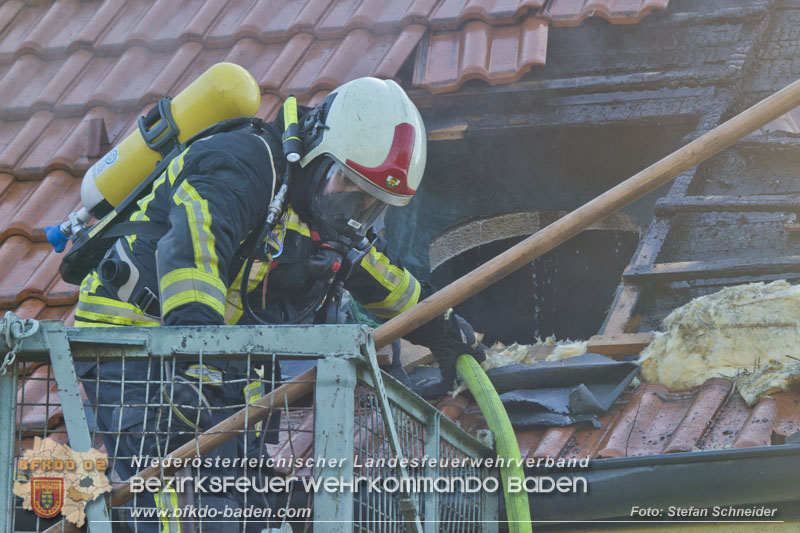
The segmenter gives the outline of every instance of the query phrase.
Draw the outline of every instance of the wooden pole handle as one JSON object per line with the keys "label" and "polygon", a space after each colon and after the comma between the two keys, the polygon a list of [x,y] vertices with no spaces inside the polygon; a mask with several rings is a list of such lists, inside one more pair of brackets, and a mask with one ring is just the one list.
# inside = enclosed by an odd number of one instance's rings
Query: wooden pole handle
{"label": "wooden pole handle", "polygon": [[589,227],[733,144],[740,139],[800,105],[800,79],[763,100],[580,207],[440,290],[405,312],[391,319],[373,331],[376,349],[380,349],[501,279]]}

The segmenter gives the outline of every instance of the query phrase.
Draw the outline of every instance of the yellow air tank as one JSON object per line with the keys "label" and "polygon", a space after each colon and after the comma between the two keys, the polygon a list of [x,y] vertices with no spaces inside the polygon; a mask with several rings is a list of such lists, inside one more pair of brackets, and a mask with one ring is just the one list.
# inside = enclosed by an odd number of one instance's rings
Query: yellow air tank
{"label": "yellow air tank", "polygon": [[[179,130],[178,141],[182,143],[206,127],[227,119],[255,115],[260,105],[260,93],[258,85],[250,73],[242,67],[233,63],[221,62],[211,67],[171,100],[171,114]],[[150,147],[143,137],[141,128],[130,134],[114,148],[97,161],[84,175],[81,188],[81,198],[85,216],[86,210],[99,219],[121,203],[154,169],[162,157],[161,153]],[[147,132],[156,134],[163,125],[161,117]],[[165,133],[150,141],[157,143]]]}

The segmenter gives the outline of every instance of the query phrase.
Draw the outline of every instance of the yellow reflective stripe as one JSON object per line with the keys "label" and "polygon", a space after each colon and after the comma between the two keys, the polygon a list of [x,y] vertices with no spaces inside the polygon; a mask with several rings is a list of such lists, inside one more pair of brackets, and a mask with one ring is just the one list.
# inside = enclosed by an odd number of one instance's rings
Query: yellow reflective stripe
{"label": "yellow reflective stripe", "polygon": [[302,222],[299,216],[295,211],[290,208],[287,211],[285,219],[282,223],[286,229],[295,231],[306,237],[310,237],[310,231],[308,226]]}
{"label": "yellow reflective stripe", "polygon": [[390,291],[389,295],[382,301],[369,304],[364,306],[380,318],[390,318],[397,315],[411,307],[418,302],[421,289],[419,282],[405,269],[401,270],[390,262],[388,257],[372,247],[362,260],[360,264],[369,274],[385,288]]}
{"label": "yellow reflective stripe", "polygon": [[[159,326],[160,322],[144,316],[141,320],[135,319],[125,318],[118,315],[111,315],[107,313],[101,313],[85,310],[78,308],[75,314],[77,324],[80,319],[90,320],[95,322],[82,322],[81,327],[101,327],[106,326],[110,327],[121,326]],[[79,306],[82,304],[79,301]]]}
{"label": "yellow reflective stripe", "polygon": [[387,256],[379,252],[372,246],[369,251],[364,257],[361,262],[361,266],[368,272],[382,285],[391,292],[395,291],[399,284],[408,283],[405,278],[411,274],[406,270],[402,271],[396,266],[391,264]]}
{"label": "yellow reflective stripe", "polygon": [[[160,321],[146,315],[134,305],[109,298],[95,295],[94,293],[102,284],[94,271],[84,279],[79,295],[78,303],[75,315],[77,320],[83,319],[101,322],[114,326],[149,326],[160,325]],[[101,326],[101,324],[86,323],[80,326]]]}
{"label": "yellow reflective stripe", "polygon": [[170,186],[173,186],[176,179],[182,170],[184,166],[184,157],[189,148],[188,148],[173,159],[170,163],[167,170],[167,174],[169,178]]}
{"label": "yellow reflective stripe", "polygon": [[181,533],[180,522],[174,517],[178,508],[178,496],[176,491],[173,487],[169,487],[162,490],[158,490],[153,494],[157,511],[164,511],[158,513],[161,524],[161,533]]}
{"label": "yellow reflective stripe", "polygon": [[[157,189],[165,182],[166,178],[165,173],[162,173],[153,184],[150,194],[141,199],[138,203],[139,209],[132,214],[129,219],[131,221],[147,221],[151,219],[145,214],[150,202],[155,198]],[[136,239],[136,235],[127,235],[126,237],[129,247],[131,247]]]}
{"label": "yellow reflective stripe", "polygon": [[223,385],[222,371],[212,366],[195,364],[190,366],[185,372],[186,376],[191,377],[208,385]]}
{"label": "yellow reflective stripe", "polygon": [[241,283],[241,279],[243,275],[246,264],[243,264],[234,280],[228,290],[226,301],[225,320],[225,324],[229,325],[233,325],[237,324],[243,314],[243,308],[241,302],[241,296],[240,291]]}
{"label": "yellow reflective stripe", "polygon": [[[243,392],[246,404],[249,405],[260,399],[262,396],[262,389],[260,381],[254,381],[244,387]],[[262,425],[259,421],[254,427],[255,429],[255,436],[259,438]]]}
{"label": "yellow reflective stripe", "polygon": [[172,271],[163,276],[160,282],[161,292],[162,298],[165,300],[177,294],[186,290],[202,290],[213,296],[224,303],[227,288],[221,279],[205,272],[189,268],[180,268]]}
{"label": "yellow reflective stripe", "polygon": [[159,325],[160,321],[154,318],[146,316],[134,305],[103,297],[80,294],[78,304],[76,311],[76,317],[112,323],[118,325],[131,325],[140,326]]}
{"label": "yellow reflective stripe", "polygon": [[197,302],[209,306],[224,317],[225,311],[225,297],[227,289],[222,281],[217,277],[201,270],[186,268],[174,270],[163,276],[160,281],[160,288],[162,316],[166,316],[168,312],[183,304]]}
{"label": "yellow reflective stripe", "polygon": [[[244,313],[240,290],[241,284],[241,278],[244,271],[245,265],[243,265],[239,273],[229,289],[227,297],[227,302],[225,320],[226,325],[236,325]],[[258,269],[251,269],[250,280],[247,289],[248,294],[254,290],[261,282],[268,273],[270,262],[255,261],[254,265]]]}
{"label": "yellow reflective stripe", "polygon": [[[274,239],[269,238],[270,245],[277,250],[283,245],[288,229],[310,238],[310,229],[300,218],[290,206],[273,230]],[[236,325],[244,314],[240,291],[242,277],[245,265],[243,265],[228,291],[225,318],[225,323],[229,325]],[[255,261],[253,269],[251,270],[250,279],[247,290],[249,293],[256,289],[268,273],[270,262]]]}
{"label": "yellow reflective stripe", "polygon": [[421,284],[407,271],[405,271],[407,277],[401,285],[386,298],[379,302],[365,305],[364,307],[368,309],[380,318],[391,318],[405,311],[418,303],[421,290]]}
{"label": "yellow reflective stripe", "polygon": [[[243,308],[240,302],[240,298],[237,296],[235,300],[229,296],[228,303],[226,307],[225,324],[228,325],[237,325],[244,313]],[[236,291],[238,295],[239,291]]]}
{"label": "yellow reflective stripe", "polygon": [[162,396],[164,399],[165,403],[170,404],[172,413],[176,416],[185,424],[192,429],[197,432],[202,432],[202,430],[195,422],[190,420],[181,412],[179,408],[172,403],[171,399],[167,390],[162,388]]}
{"label": "yellow reflective stripe", "polygon": [[[138,202],[139,209],[130,216],[129,220],[134,221],[147,221],[151,219],[145,214],[149,204],[155,197],[157,189],[164,183],[168,176],[170,187],[174,184],[176,178],[184,166],[184,159],[185,151],[174,158],[170,163],[166,171],[162,173],[154,183],[150,193]],[[127,235],[125,238],[130,248],[137,238],[136,235]]]}
{"label": "yellow reflective stripe", "polygon": [[92,270],[82,281],[80,291],[81,293],[92,294],[95,292],[98,287],[102,286],[96,271]]}
{"label": "yellow reflective stripe", "polygon": [[211,215],[208,208],[208,202],[200,196],[198,192],[187,181],[183,181],[173,196],[176,205],[183,205],[185,208],[192,241],[196,268],[217,275],[218,269],[218,260],[215,249],[215,238],[211,231]]}
{"label": "yellow reflective stripe", "polygon": [[145,221],[149,220],[145,213],[150,203],[155,197],[157,189],[164,183],[166,178],[163,172],[158,179],[154,182],[151,193],[138,202],[139,209],[131,215],[130,220],[133,221]]}
{"label": "yellow reflective stripe", "polygon": [[74,322],[74,327],[119,327],[115,324],[99,323],[82,321],[75,317]]}

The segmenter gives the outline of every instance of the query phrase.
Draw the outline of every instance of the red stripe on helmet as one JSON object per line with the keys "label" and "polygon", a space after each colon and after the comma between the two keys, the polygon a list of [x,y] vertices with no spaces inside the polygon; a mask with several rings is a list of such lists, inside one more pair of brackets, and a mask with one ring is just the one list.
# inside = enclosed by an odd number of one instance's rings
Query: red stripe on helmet
{"label": "red stripe on helmet", "polygon": [[383,163],[375,167],[365,167],[347,158],[346,165],[355,170],[374,184],[392,194],[405,195],[413,195],[416,191],[408,186],[408,171],[410,166],[414,143],[415,129],[410,123],[401,123],[396,126],[393,141],[388,154]]}

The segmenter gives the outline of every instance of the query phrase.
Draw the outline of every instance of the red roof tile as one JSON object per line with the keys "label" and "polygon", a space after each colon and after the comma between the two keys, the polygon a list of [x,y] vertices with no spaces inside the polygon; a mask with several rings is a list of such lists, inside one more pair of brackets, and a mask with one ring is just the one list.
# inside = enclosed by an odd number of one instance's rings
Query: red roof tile
{"label": "red roof tile", "polygon": [[493,85],[510,83],[518,80],[534,65],[545,64],[548,26],[544,20],[529,16],[522,23],[502,26],[493,26],[478,20],[469,21],[461,30],[450,32],[440,32],[430,37],[419,50],[413,83],[435,93],[453,91],[470,79],[480,79]]}
{"label": "red roof tile", "polygon": [[25,300],[16,307],[13,311],[16,315],[43,320],[63,320],[68,328],[74,324],[74,313],[75,309],[73,304],[77,299],[77,291],[76,291],[69,305],[49,305],[42,300],[34,298],[30,298]]}
{"label": "red roof tile", "polygon": [[54,379],[51,367],[47,365],[42,365],[35,369],[33,373],[25,379],[25,386],[19,388],[17,396],[17,425],[24,432],[40,433],[43,428],[51,428],[61,422],[63,415],[60,404],[52,399],[57,398],[57,385]]}
{"label": "red roof tile", "polygon": [[545,0],[443,0],[432,13],[430,19],[433,26],[455,29],[463,23],[473,19],[479,20],[489,23],[509,23],[525,15],[536,14],[545,5]]}
{"label": "red roof tile", "polygon": [[654,10],[667,8],[669,0],[555,0],[543,10],[542,17],[558,26],[576,26],[585,19],[592,16],[599,16],[613,23],[631,24],[639,21]]}

